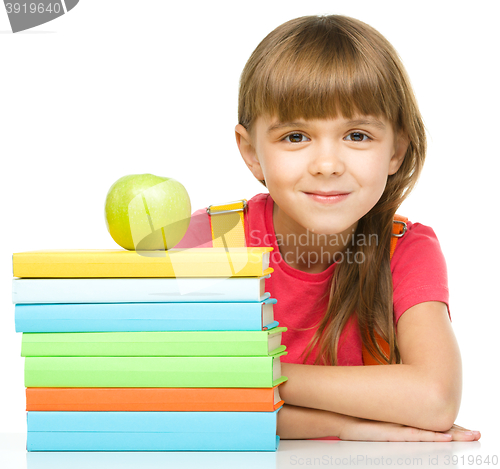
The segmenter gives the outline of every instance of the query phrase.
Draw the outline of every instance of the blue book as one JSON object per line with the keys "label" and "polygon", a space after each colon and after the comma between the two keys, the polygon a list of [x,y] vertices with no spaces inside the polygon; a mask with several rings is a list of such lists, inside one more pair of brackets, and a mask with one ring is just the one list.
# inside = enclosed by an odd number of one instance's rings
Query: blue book
{"label": "blue book", "polygon": [[273,306],[277,301],[276,299],[268,299],[258,303],[116,303],[50,304],[16,304],[15,309],[15,324],[17,332],[142,332],[165,331],[257,331],[268,330],[277,326],[278,322],[274,321]]}
{"label": "blue book", "polygon": [[[277,469],[280,463],[277,459],[277,452],[266,451],[239,452],[235,451],[211,452],[185,451],[116,452],[46,452],[35,451],[26,453],[27,469],[147,469],[172,469],[182,468],[189,469],[193,468],[206,469]],[[290,458],[289,453],[284,453],[283,458]]]}
{"label": "blue book", "polygon": [[282,407],[273,412],[69,412],[31,411],[27,413],[28,432],[27,451],[276,451],[279,444],[279,437],[276,433],[277,413]]}

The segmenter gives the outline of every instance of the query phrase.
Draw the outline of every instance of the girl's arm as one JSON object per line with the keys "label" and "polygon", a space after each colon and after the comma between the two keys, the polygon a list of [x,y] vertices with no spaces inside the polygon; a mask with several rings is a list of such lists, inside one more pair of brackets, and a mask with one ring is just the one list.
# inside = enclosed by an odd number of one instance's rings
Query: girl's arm
{"label": "girl's arm", "polygon": [[431,441],[435,442],[452,441],[474,441],[480,438],[479,432],[474,433],[460,427],[454,426],[445,433],[431,431],[390,423],[356,418],[322,410],[293,406],[285,404],[278,414],[277,433],[281,439],[311,439],[332,436],[338,437],[343,440],[360,441]]}
{"label": "girl's arm", "polygon": [[350,417],[323,410],[315,409],[284,404],[277,414],[277,433],[281,439],[310,439],[328,437],[339,437],[346,420],[352,417]]}
{"label": "girl's arm", "polygon": [[410,308],[400,317],[397,328],[397,338],[403,364],[372,366],[320,366],[282,363],[282,374],[289,379],[280,386],[280,395],[287,404],[324,410],[365,419],[395,423],[435,431],[446,431],[451,428],[458,413],[461,398],[462,384],[460,352],[450,322],[446,305],[440,302],[424,302]]}

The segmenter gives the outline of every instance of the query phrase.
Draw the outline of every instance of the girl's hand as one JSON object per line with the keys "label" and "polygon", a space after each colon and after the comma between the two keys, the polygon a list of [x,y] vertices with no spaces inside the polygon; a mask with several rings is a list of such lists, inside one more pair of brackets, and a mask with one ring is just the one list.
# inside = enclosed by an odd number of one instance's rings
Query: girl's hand
{"label": "girl's hand", "polygon": [[[446,433],[453,435],[453,441],[478,441],[481,437],[481,433],[478,431],[473,431],[469,430],[457,425],[453,425]],[[472,433],[472,438],[470,434],[470,433]]]}
{"label": "girl's hand", "polygon": [[437,432],[425,430],[393,423],[374,421],[345,416],[345,422],[340,432],[339,438],[342,440],[359,441],[396,441],[400,442],[409,441],[441,442],[456,441],[474,441],[479,440],[481,436],[480,432],[473,432],[462,427],[455,425],[446,432]]}

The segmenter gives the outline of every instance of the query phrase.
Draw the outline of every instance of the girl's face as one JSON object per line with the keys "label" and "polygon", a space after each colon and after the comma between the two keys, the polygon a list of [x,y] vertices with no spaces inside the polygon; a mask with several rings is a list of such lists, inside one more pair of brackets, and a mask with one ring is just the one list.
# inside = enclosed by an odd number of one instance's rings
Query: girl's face
{"label": "girl's face", "polygon": [[405,139],[395,134],[391,124],[384,118],[369,116],[358,116],[352,120],[346,118],[305,120],[299,119],[293,122],[280,122],[276,119],[268,117],[257,117],[251,136],[239,123],[235,129],[239,149],[246,163],[256,178],[265,181],[270,194],[277,206],[275,221],[277,232],[279,224],[287,231],[300,232],[309,231],[319,234],[338,234],[350,231],[356,227],[358,220],[371,210],[380,198],[385,188],[388,176],[395,173],[401,165],[408,145]]}

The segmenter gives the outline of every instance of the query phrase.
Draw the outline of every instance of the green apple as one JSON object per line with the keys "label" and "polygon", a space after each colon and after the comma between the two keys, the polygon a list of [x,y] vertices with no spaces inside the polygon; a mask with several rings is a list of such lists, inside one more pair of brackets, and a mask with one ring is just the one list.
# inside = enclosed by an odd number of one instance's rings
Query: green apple
{"label": "green apple", "polygon": [[106,226],[114,241],[122,247],[129,250],[165,250],[174,247],[184,236],[190,223],[191,207],[189,195],[183,185],[174,179],[147,174],[135,174],[125,176],[117,180],[110,188],[106,198],[105,207]]}

